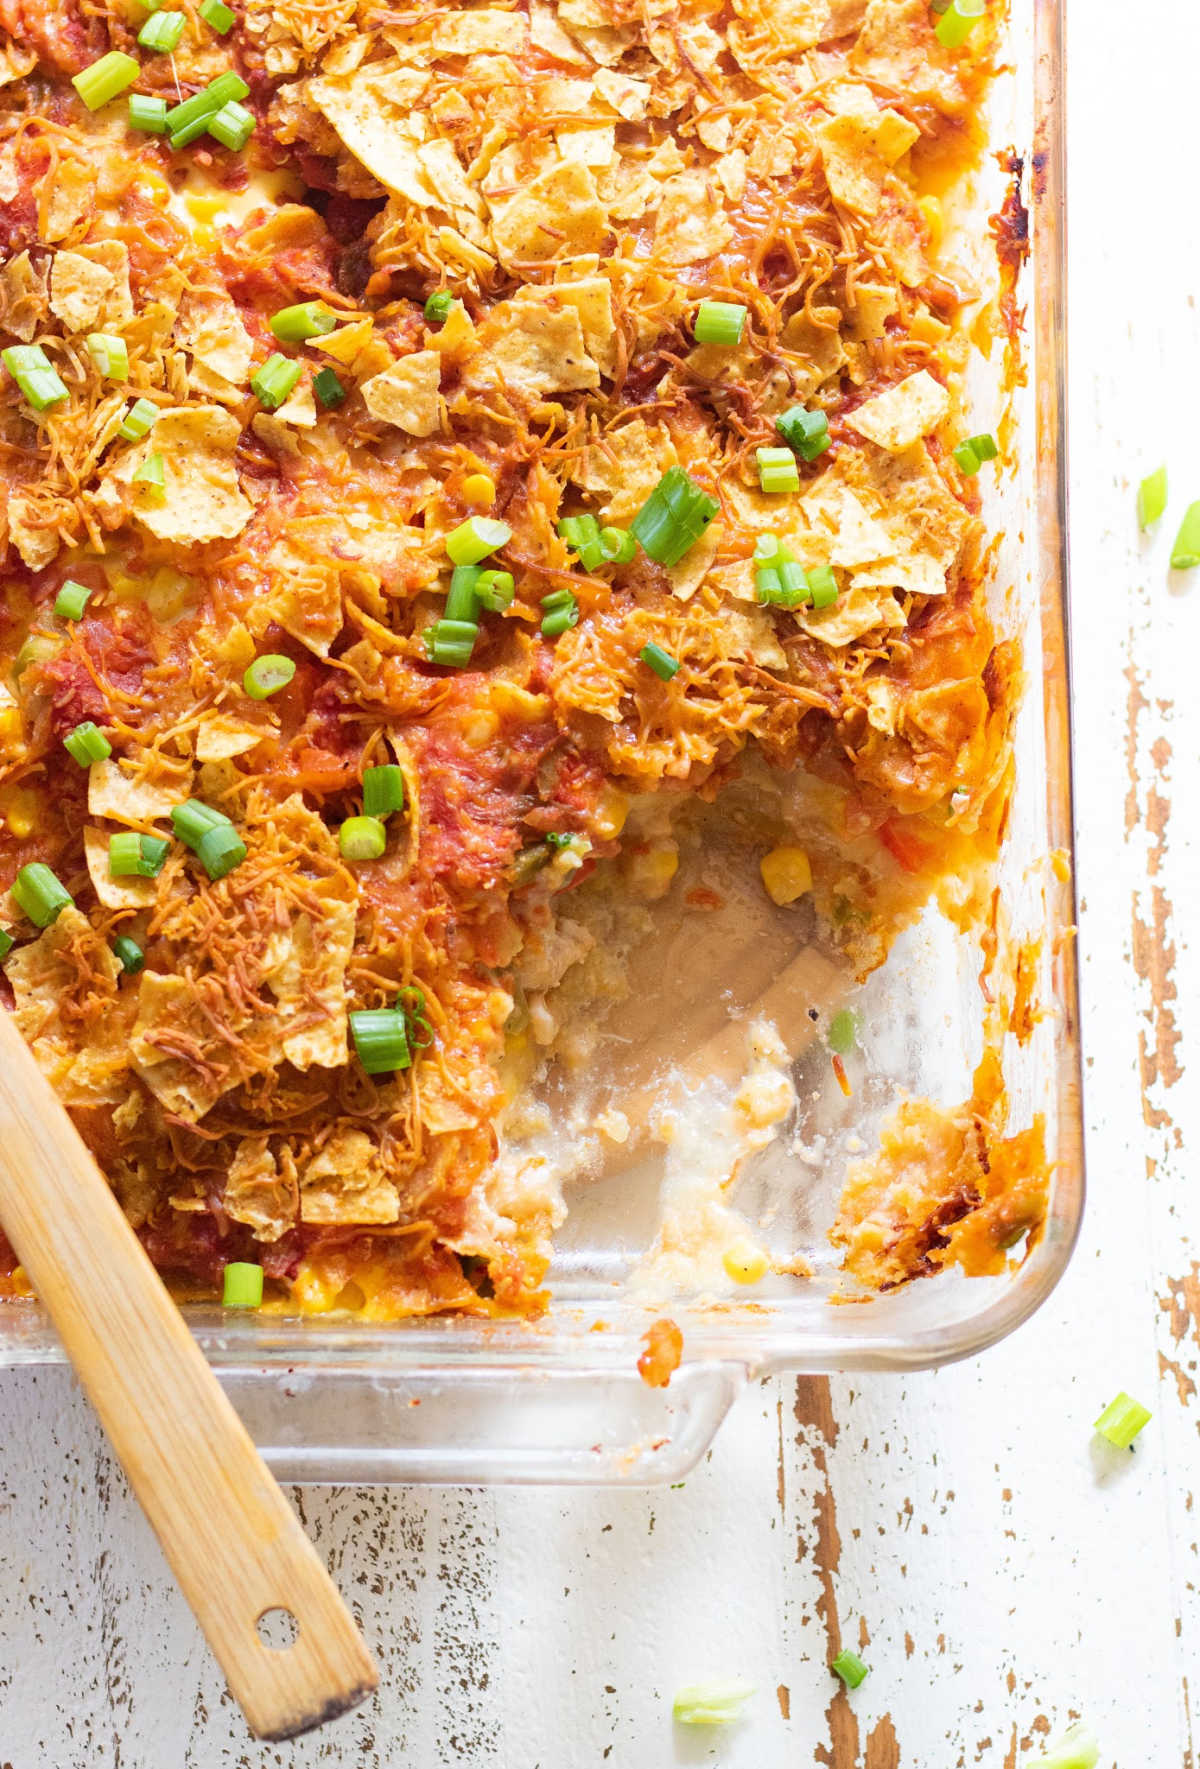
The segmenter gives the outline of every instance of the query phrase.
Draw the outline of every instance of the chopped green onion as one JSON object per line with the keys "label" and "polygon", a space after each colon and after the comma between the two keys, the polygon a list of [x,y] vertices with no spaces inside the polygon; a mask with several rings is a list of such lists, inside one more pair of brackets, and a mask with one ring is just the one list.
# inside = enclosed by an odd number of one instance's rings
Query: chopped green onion
{"label": "chopped green onion", "polygon": [[1094,1424],[1094,1429],[1117,1449],[1128,1449],[1152,1416],[1151,1412],[1123,1391],[1105,1409]]}
{"label": "chopped green onion", "polygon": [[949,10],[951,0],[930,0],[931,11],[936,15],[940,16]]}
{"label": "chopped green onion", "polygon": [[148,492],[160,500],[165,496],[165,468],[163,455],[157,451],[148,455],[134,471],[132,475],[133,483],[146,487]]}
{"label": "chopped green onion", "polygon": [[323,366],[313,378],[313,389],[317,398],[326,410],[340,405],[346,399],[346,391],[334,370],[328,366]]}
{"label": "chopped green onion", "polygon": [[510,606],[515,595],[515,581],[512,573],[499,570],[488,570],[480,573],[475,585],[475,596],[481,607],[493,613],[500,613]]}
{"label": "chopped green onion", "polygon": [[191,849],[195,850],[201,837],[213,828],[224,826],[232,828],[231,820],[223,813],[197,799],[189,799],[171,810],[170,816],[175,833],[180,840]]}
{"label": "chopped green onion", "polygon": [[246,858],[247,848],[232,825],[219,825],[205,831],[195,846],[196,854],[211,880],[216,881],[224,877],[235,868]]}
{"label": "chopped green onion", "polygon": [[411,1054],[407,1035],[405,1014],[401,1009],[358,1010],[349,1014],[350,1030],[356,1053],[363,1068],[369,1074],[387,1073],[409,1068],[411,1064]]}
{"label": "chopped green onion", "polygon": [[678,660],[654,642],[648,642],[639,653],[640,660],[664,681],[670,681],[681,667]]}
{"label": "chopped green onion", "polygon": [[41,412],[69,397],[68,390],[40,345],[25,346],[17,345],[0,350],[0,358],[27,402],[36,411]]}
{"label": "chopped green onion", "polygon": [[951,0],[951,4],[939,19],[935,28],[935,36],[945,48],[954,49],[961,46],[985,12],[985,0]]}
{"label": "chopped green onion", "polygon": [[753,1685],[733,1680],[715,1680],[707,1683],[683,1687],[675,1695],[672,1709],[674,1720],[683,1725],[717,1725],[730,1723],[738,1719],[745,1704],[756,1691]]}
{"label": "chopped green onion", "polygon": [[120,935],[114,938],[112,949],[126,974],[135,975],[143,969],[145,961],[144,951],[138,943],[128,936]]}
{"label": "chopped green onion", "polygon": [[869,1673],[868,1668],[850,1649],[843,1649],[832,1662],[832,1669],[850,1689],[857,1688]]}
{"label": "chopped green onion", "polygon": [[512,531],[508,524],[492,518],[474,516],[461,523],[446,539],[446,552],[455,566],[476,564],[507,543],[512,538]]}
{"label": "chopped green onion", "polygon": [[77,621],[81,619],[93,591],[72,580],[65,580],[58,593],[53,608],[54,615],[61,620]]}
{"label": "chopped green onion", "polygon": [[280,691],[292,681],[296,673],[296,663],[290,658],[280,654],[265,654],[256,658],[246,669],[243,676],[243,687],[248,696],[255,700],[263,700]]}
{"label": "chopped green onion", "polygon": [[261,1305],[263,1297],[264,1271],[261,1265],[248,1262],[230,1262],[223,1267],[223,1284],[222,1303],[223,1307],[256,1308]]}
{"label": "chopped green onion", "polygon": [[953,450],[954,458],[965,476],[973,476],[977,474],[984,463],[997,458],[999,450],[994,438],[989,434],[982,434],[965,440]]}
{"label": "chopped green onion", "polygon": [[214,108],[210,105],[202,113],[189,122],[172,129],[168,121],[170,147],[175,151],[190,145],[206,133],[209,125],[220,113],[221,106]]}
{"label": "chopped green onion", "polygon": [[226,36],[236,21],[236,16],[224,0],[202,0],[199,10],[199,16],[217,35]]}
{"label": "chopped green onion", "polygon": [[186,128],[200,118],[208,118],[214,115],[228,102],[243,100],[249,93],[249,86],[235,71],[227,70],[212,81],[201,91],[173,107],[167,114],[167,125],[173,135]]}
{"label": "chopped green onion", "polygon": [[392,813],[401,811],[405,803],[405,788],[403,771],[397,764],[383,764],[366,768],[363,773],[363,811],[368,818],[385,819]]}
{"label": "chopped green onion", "polygon": [[122,381],[128,380],[129,370],[128,351],[124,338],[113,334],[91,333],[86,336],[85,344],[101,375],[109,380]]}
{"label": "chopped green onion", "polygon": [[477,626],[479,609],[474,587],[482,574],[481,567],[474,565],[458,565],[453,572],[445,606],[445,618],[451,621],[470,623]]}
{"label": "chopped green onion", "polygon": [[411,985],[399,990],[395,1007],[404,1015],[407,1040],[411,1048],[424,1049],[434,1041],[434,1030],[426,1014],[426,999],[423,991],[417,985]]}
{"label": "chopped green onion", "polygon": [[1045,1754],[1024,1764],[1024,1769],[1096,1769],[1100,1756],[1099,1741],[1086,1725],[1078,1723],[1068,1728],[1060,1737],[1048,1744]]}
{"label": "chopped green onion", "polygon": [[145,22],[139,31],[137,41],[141,47],[154,52],[171,53],[177,48],[182,37],[186,23],[185,15],[181,12],[156,10]]}
{"label": "chopped green onion", "polygon": [[791,448],[807,462],[814,461],[831,446],[827,416],[823,410],[808,410],[800,405],[789,409],[776,419],[776,428]]}
{"label": "chopped green onion", "polygon": [[761,490],[767,494],[785,494],[799,491],[799,475],[795,456],[790,448],[759,447],[755,450]]}
{"label": "chopped green onion", "polygon": [[128,111],[128,123],[131,128],[143,132],[160,134],[167,133],[167,99],[156,96],[133,94],[129,98]]}
{"label": "chopped green onion", "polygon": [[464,667],[470,663],[474,645],[478,635],[478,627],[475,623],[442,619],[426,630],[423,635],[430,661],[445,667]]}
{"label": "chopped green onion", "polygon": [[1137,508],[1139,527],[1144,531],[1160,520],[1167,507],[1168,497],[1168,473],[1165,465],[1143,479],[1138,489]]}
{"label": "chopped green onion", "polygon": [[848,1055],[858,1038],[858,1015],[851,1009],[843,1009],[834,1015],[830,1023],[826,1039],[829,1049],[839,1055]]}
{"label": "chopped green onion", "polygon": [[629,564],[636,556],[637,544],[632,534],[628,530],[618,527],[608,526],[600,529],[599,540],[604,562],[619,565]]}
{"label": "chopped green onion", "polygon": [[697,343],[731,347],[740,343],[747,314],[746,305],[721,301],[707,300],[700,303],[694,326],[694,338]]}
{"label": "chopped green onion", "polygon": [[112,877],[132,876],[152,878],[160,874],[170,850],[170,842],[163,838],[125,831],[111,836],[109,840],[109,872]]}
{"label": "chopped green onion", "polygon": [[562,519],[557,524],[557,533],[577,555],[585,571],[594,572],[605,562],[605,554],[600,539],[600,529],[598,521],[593,515],[586,514]]}
{"label": "chopped green onion", "polygon": [[8,930],[0,928],[0,960],[7,956],[15,944],[15,940],[12,934]]}
{"label": "chopped green onion", "polygon": [[73,759],[82,767],[89,767],[92,763],[106,759],[112,754],[111,745],[104,735],[92,721],[84,721],[77,725],[63,740],[64,746]]}
{"label": "chopped green onion", "polygon": [[818,566],[808,571],[809,599],[814,609],[820,610],[832,605],[838,599],[838,585],[831,566]]}
{"label": "chopped green onion", "polygon": [[544,636],[550,638],[556,637],[578,624],[580,613],[578,602],[571,590],[563,589],[541,598],[542,617],[540,629]]}
{"label": "chopped green onion", "polygon": [[1170,561],[1172,569],[1181,570],[1191,569],[1200,563],[1200,502],[1191,504],[1185,515],[1174,544]]}
{"label": "chopped green onion", "polygon": [[73,905],[74,900],[47,864],[34,862],[21,867],[11,888],[12,898],[25,915],[39,927],[44,928],[52,924],[64,908]]}
{"label": "chopped green onion", "polygon": [[141,440],[147,434],[157,421],[160,414],[159,408],[154,402],[144,398],[139,398],[127,413],[118,433],[121,438],[131,442]]}
{"label": "chopped green onion", "polygon": [[255,127],[255,120],[252,113],[237,101],[230,101],[207,123],[207,132],[222,145],[234,152],[239,152],[244,148]]}
{"label": "chopped green onion", "polygon": [[756,562],[772,566],[782,557],[792,557],[774,533],[766,532],[756,539],[753,557]]}
{"label": "chopped green onion", "polygon": [[438,328],[444,325],[454,304],[454,298],[449,291],[442,290],[431,294],[424,304],[424,318],[431,327]]}
{"label": "chopped green onion", "polygon": [[282,405],[295,386],[301,375],[301,364],[276,352],[258,369],[251,379],[251,389],[264,407],[272,411]]}
{"label": "chopped green onion", "polygon": [[649,557],[664,566],[676,565],[700,538],[721,507],[681,467],[675,466],[667,470],[631,522],[631,532]]}
{"label": "chopped green onion", "polygon": [[801,606],[810,596],[809,580],[802,567],[781,548],[774,564],[757,568],[755,573],[756,597],[760,603],[791,609]]}
{"label": "chopped green onion", "polygon": [[968,438],[969,445],[973,450],[981,463],[986,463],[998,458],[999,448],[995,438],[989,432]]}
{"label": "chopped green onion", "polygon": [[548,832],[545,836],[546,843],[557,850],[563,850],[571,846],[575,838],[573,833],[565,832]]}
{"label": "chopped green onion", "polygon": [[342,822],[339,831],[339,850],[343,858],[356,861],[378,860],[386,850],[387,838],[385,825],[375,816],[363,815],[350,817]]}
{"label": "chopped green onion", "polygon": [[138,62],[132,57],[120,51],[113,50],[107,53],[72,78],[72,84],[89,111],[96,111],[130,86],[140,71]]}
{"label": "chopped green onion", "polygon": [[278,310],[270,319],[270,328],[279,342],[296,343],[326,335],[335,329],[337,318],[335,312],[322,301],[307,301]]}

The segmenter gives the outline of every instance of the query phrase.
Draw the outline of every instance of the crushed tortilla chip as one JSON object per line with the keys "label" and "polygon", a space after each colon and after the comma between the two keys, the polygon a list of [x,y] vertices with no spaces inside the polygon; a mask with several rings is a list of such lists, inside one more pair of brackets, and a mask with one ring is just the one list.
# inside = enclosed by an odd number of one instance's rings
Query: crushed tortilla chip
{"label": "crushed tortilla chip", "polygon": [[795,611],[794,618],[805,631],[833,648],[845,646],[877,629],[892,629],[905,626],[904,611],[889,592],[852,589],[842,591],[835,603],[820,611],[804,605]]}
{"label": "crushed tortilla chip", "polygon": [[732,238],[733,229],[705,174],[696,169],[679,173],[664,184],[655,229],[655,251],[666,263],[685,264],[708,259],[723,249]]}
{"label": "crushed tortilla chip", "polygon": [[493,196],[488,199],[492,212],[492,234],[501,261],[510,267],[532,259],[552,257],[566,249],[577,252],[599,248],[609,228],[590,168],[573,160],[550,165],[522,189],[507,197]]}
{"label": "crushed tortilla chip", "polygon": [[163,500],[135,503],[134,513],[138,521],[159,539],[184,545],[237,536],[249,521],[253,508],[239,487],[234,454],[241,433],[237,419],[221,407],[199,406],[163,410],[151,434],[140,444],[123,453],[111,471],[113,481],[130,487],[134,470],[152,453],[162,454],[167,490]]}
{"label": "crushed tortilla chip", "polygon": [[494,308],[478,333],[479,351],[466,368],[466,384],[476,388],[498,387],[534,401],[547,393],[600,386],[600,372],[586,348],[578,307],[555,286],[523,290],[517,297]]}
{"label": "crushed tortilla chip", "polygon": [[950,398],[947,389],[925,370],[920,370],[847,414],[846,423],[860,434],[892,453],[898,453],[910,447],[940,424],[949,410]]}
{"label": "crushed tortilla chip", "polygon": [[90,827],[84,830],[84,849],[87,868],[98,899],[104,907],[116,909],[138,909],[147,907],[155,901],[157,886],[156,879],[137,876],[112,876],[109,867],[109,832]]}
{"label": "crushed tortilla chip", "polygon": [[371,415],[421,438],[431,435],[440,426],[442,406],[440,387],[442,360],[437,350],[422,350],[400,358],[388,369],[361,384],[362,396]]}
{"label": "crushed tortilla chip", "polygon": [[340,1126],[300,1173],[300,1217],[306,1223],[335,1225],[342,1222],[385,1224],[399,1220],[399,1196],[395,1185],[385,1177],[376,1146],[364,1132],[350,1126]]}
{"label": "crushed tortilla chip", "polygon": [[270,732],[261,726],[250,723],[234,714],[211,714],[201,721],[196,731],[195,758],[201,764],[225,760],[244,753],[263,740]]}
{"label": "crushed tortilla chip", "polygon": [[55,253],[50,270],[50,308],[69,332],[87,331],[97,325],[115,280],[111,272],[76,252],[64,250]]}
{"label": "crushed tortilla chip", "polygon": [[60,159],[46,199],[45,215],[41,230],[41,239],[54,244],[67,237],[82,220],[93,212],[95,200],[96,174],[92,166],[74,155],[63,155]]}
{"label": "crushed tortilla chip", "polygon": [[189,797],[191,770],[183,764],[176,775],[166,777],[157,783],[135,773],[127,762],[111,757],[91,764],[88,777],[88,810],[91,815],[133,825],[146,825],[169,815],[171,809]]}
{"label": "crushed tortilla chip", "polygon": [[180,307],[175,329],[176,341],[193,357],[188,379],[196,390],[211,397],[234,392],[243,398],[253,356],[253,343],[233,300],[224,291],[196,290],[186,295]]}

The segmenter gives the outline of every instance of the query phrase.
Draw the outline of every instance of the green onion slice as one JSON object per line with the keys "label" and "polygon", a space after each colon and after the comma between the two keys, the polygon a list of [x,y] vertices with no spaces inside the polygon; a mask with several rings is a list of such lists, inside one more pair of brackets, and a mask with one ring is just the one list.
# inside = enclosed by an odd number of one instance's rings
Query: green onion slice
{"label": "green onion slice", "polygon": [[262,1304],[264,1280],[264,1271],[261,1265],[248,1262],[229,1262],[223,1268],[222,1306],[226,1307],[257,1308]]}
{"label": "green onion slice", "polygon": [[364,769],[362,778],[363,788],[363,810],[366,817],[372,819],[385,819],[391,814],[402,810],[405,803],[405,788],[403,770],[396,764],[381,764]]}
{"label": "green onion slice", "polygon": [[1192,569],[1200,563],[1200,502],[1191,504],[1184,517],[1173,546],[1170,563],[1173,569],[1182,570]]}
{"label": "green onion slice", "polygon": [[21,867],[11,887],[11,897],[23,913],[39,927],[44,928],[52,924],[64,908],[73,905],[74,900],[49,866],[41,862],[33,862]]}
{"label": "green onion slice", "polygon": [[832,568],[828,566],[813,567],[808,573],[809,599],[814,609],[820,610],[830,606],[838,600],[838,585]]}
{"label": "green onion slice", "polygon": [[128,88],[139,73],[139,64],[134,58],[120,51],[110,51],[72,78],[72,84],[89,111],[96,111]]}
{"label": "green onion slice", "polygon": [[211,118],[227,103],[244,99],[249,93],[249,86],[235,71],[227,70],[212,81],[201,91],[173,107],[167,114],[167,126],[173,136],[186,129],[198,120]]}
{"label": "green onion slice", "polygon": [[170,850],[170,843],[166,839],[123,830],[109,838],[109,874],[114,877],[131,876],[153,878],[160,874]]}
{"label": "green onion slice", "polygon": [[61,620],[77,621],[81,619],[93,591],[70,579],[64,581],[57,595],[53,608],[54,615]]}
{"label": "green onion slice", "polygon": [[775,494],[799,492],[799,475],[795,456],[791,448],[759,447],[755,450],[761,488],[764,493]]}
{"label": "green onion slice", "polygon": [[339,831],[339,850],[343,858],[355,861],[365,861],[378,859],[385,853],[387,842],[386,828],[381,820],[369,814],[347,818],[341,825]]}
{"label": "green onion slice", "polygon": [[831,446],[827,416],[823,410],[808,410],[800,405],[787,410],[776,419],[775,427],[791,448],[807,462],[812,462]]}
{"label": "green onion slice", "polygon": [[593,515],[586,514],[562,519],[557,524],[558,534],[577,555],[585,571],[592,572],[598,569],[606,560],[600,537],[599,523]]}
{"label": "green onion slice", "polygon": [[156,10],[145,22],[139,31],[137,39],[140,46],[152,52],[171,53],[177,48],[182,38],[187,19],[182,12]]}
{"label": "green onion slice", "polygon": [[166,133],[168,104],[165,98],[150,95],[132,94],[128,102],[128,123],[130,127],[141,132],[161,134]]}
{"label": "green onion slice", "polygon": [[1152,1417],[1151,1412],[1122,1391],[1104,1410],[1094,1424],[1094,1429],[1117,1449],[1127,1449]]}
{"label": "green onion slice", "polygon": [[107,379],[121,382],[128,379],[129,371],[128,349],[124,338],[114,334],[90,333],[85,338],[86,347],[100,374]]}
{"label": "green onion slice", "polygon": [[639,653],[640,660],[664,681],[670,681],[677,673],[681,666],[679,661],[654,642],[648,642]]}
{"label": "green onion slice", "polygon": [[426,1049],[434,1040],[434,1030],[426,1014],[426,1000],[423,990],[415,985],[409,985],[399,991],[395,1007],[404,1014],[407,1041],[412,1049]]}
{"label": "green onion slice", "polygon": [[237,101],[228,101],[207,123],[207,132],[222,145],[234,152],[238,152],[244,148],[255,128],[255,120],[252,113]]}
{"label": "green onion slice", "polygon": [[579,605],[573,593],[566,588],[547,595],[540,600],[543,613],[540,630],[545,637],[556,637],[578,624],[580,613]]}
{"label": "green onion slice", "polygon": [[200,838],[195,847],[196,854],[211,880],[218,881],[233,870],[246,858],[247,848],[232,826],[217,826],[206,831]]}
{"label": "green onion slice", "polygon": [[719,510],[719,504],[679,466],[668,469],[636,514],[630,525],[631,531],[645,553],[656,562],[668,567],[677,564],[701,537]]}
{"label": "green onion slice", "polygon": [[26,401],[34,411],[41,412],[69,397],[67,388],[41,347],[36,345],[24,346],[9,346],[0,352],[0,359],[14,380]]}
{"label": "green onion slice", "polygon": [[155,501],[162,501],[165,497],[165,467],[163,454],[156,451],[148,455],[132,473],[132,483],[142,486]]}
{"label": "green onion slice", "polygon": [[1080,1722],[1068,1728],[1062,1735],[1048,1745],[1043,1755],[1025,1765],[1023,1769],[1095,1769],[1100,1759],[1100,1744],[1089,1727]]}
{"label": "green onion slice", "polygon": [[236,16],[224,0],[202,0],[199,10],[199,16],[213,31],[222,36],[227,35],[236,21]]}
{"label": "green onion slice", "polygon": [[332,367],[324,366],[316,374],[313,379],[313,389],[317,398],[325,409],[331,409],[341,404],[346,399],[346,391]]}
{"label": "green onion slice", "polygon": [[636,556],[637,544],[632,534],[626,529],[613,526],[606,526],[599,531],[599,542],[604,562],[619,565],[629,564]]}
{"label": "green onion slice", "polygon": [[143,969],[145,961],[144,951],[138,943],[129,936],[120,935],[113,939],[112,949],[126,974],[135,975]]}
{"label": "green onion slice", "polygon": [[434,663],[447,667],[465,667],[471,660],[474,644],[478,636],[478,626],[472,622],[456,621],[442,619],[426,630],[423,636],[429,657]]}
{"label": "green onion slice", "polygon": [[75,761],[82,767],[88,767],[94,762],[107,759],[112,754],[110,742],[92,721],[84,721],[77,725],[63,740],[64,746]]}
{"label": "green onion slice", "polygon": [[472,565],[478,563],[512,539],[512,529],[505,522],[487,517],[473,516],[462,523],[446,539],[446,551],[454,565]]}
{"label": "green onion slice", "polygon": [[961,47],[986,10],[985,0],[951,0],[951,4],[935,25],[935,36],[944,47],[952,49]]}
{"label": "green onion slice", "polygon": [[289,359],[279,353],[274,353],[251,377],[251,389],[266,410],[275,410],[283,404],[300,378],[302,371],[300,363]]}
{"label": "green onion slice", "polygon": [[274,335],[280,342],[297,343],[326,335],[334,330],[338,319],[335,312],[322,301],[308,301],[280,309],[271,317],[270,327]]}
{"label": "green onion slice", "polygon": [[453,571],[445,607],[445,618],[451,621],[477,624],[479,609],[476,593],[476,584],[482,573],[481,567],[474,565],[458,565]]}
{"label": "green onion slice", "polygon": [[728,1724],[738,1719],[745,1704],[755,1692],[754,1685],[734,1680],[715,1680],[701,1684],[686,1686],[678,1690],[674,1698],[672,1709],[674,1720],[683,1725],[717,1725]]}
{"label": "green onion slice", "polygon": [[836,1054],[844,1056],[850,1052],[857,1040],[858,1034],[858,1015],[851,1009],[843,1009],[834,1015],[830,1022],[826,1038],[829,1049]]}
{"label": "green onion slice", "polygon": [[480,572],[475,584],[475,597],[482,608],[494,613],[501,613],[511,605],[515,594],[515,581],[512,573],[499,570],[488,570]]}
{"label": "green onion slice", "polygon": [[1144,531],[1160,520],[1167,508],[1168,496],[1168,472],[1165,464],[1141,481],[1137,495],[1137,510],[1139,527]]}
{"label": "green onion slice", "polygon": [[700,303],[694,326],[694,338],[697,343],[731,347],[740,343],[747,315],[746,305],[722,301],[707,300]]}
{"label": "green onion slice", "polygon": [[843,1649],[832,1662],[831,1668],[849,1688],[857,1688],[864,1680],[869,1673],[868,1668],[855,1653],[848,1649]]}
{"label": "green onion slice", "polygon": [[349,1014],[351,1035],[359,1061],[367,1074],[380,1074],[410,1068],[411,1055],[406,1028],[406,1018],[402,1009],[360,1010]]}
{"label": "green onion slice", "polygon": [[159,408],[151,399],[139,398],[128,411],[118,433],[121,438],[131,442],[143,439],[157,421],[160,414]]}
{"label": "green onion slice", "polygon": [[0,928],[0,960],[6,957],[15,944],[14,936],[6,929]]}
{"label": "green onion slice", "polygon": [[433,328],[438,329],[445,324],[454,303],[454,298],[449,291],[442,290],[431,294],[425,302],[423,311],[426,322]]}
{"label": "green onion slice", "polygon": [[243,678],[244,691],[254,700],[263,700],[280,691],[292,681],[296,673],[296,663],[290,658],[281,654],[265,654],[256,658],[245,670]]}

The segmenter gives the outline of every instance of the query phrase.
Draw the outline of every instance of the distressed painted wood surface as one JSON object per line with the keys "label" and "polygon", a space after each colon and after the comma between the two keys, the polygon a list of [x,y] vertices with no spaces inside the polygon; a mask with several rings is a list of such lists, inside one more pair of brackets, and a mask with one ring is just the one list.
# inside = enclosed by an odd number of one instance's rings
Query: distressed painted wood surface
{"label": "distressed painted wood surface", "polygon": [[[1168,0],[1135,19],[1125,0],[1078,0],[1071,24],[1073,534],[1091,1207],[1074,1268],[1037,1320],[977,1363],[917,1377],[768,1382],[748,1392],[703,1467],[680,1490],[652,1493],[303,1491],[305,1523],[380,1655],[384,1693],[355,1716],[294,1747],[252,1746],[85,1406],[63,1372],[0,1374],[0,1764],[16,1769],[225,1769],[278,1764],[356,1769],[536,1769],[719,1763],[731,1769],[1013,1768],[1045,1732],[1084,1712],[1118,1769],[1193,1769],[1190,1705],[1200,1699],[1200,1560],[1194,1494],[1199,1466],[1200,1192],[1189,1155],[1200,1143],[1200,946],[1196,945],[1200,584],[1168,574],[1169,534],[1140,543],[1131,512],[1135,478],[1168,458],[1175,486],[1167,528],[1199,492],[1200,234],[1194,223],[1194,78],[1200,55],[1200,7]],[[668,1705],[677,1684],[718,1673],[745,1676],[759,1686],[744,1723],[728,1734],[675,1740]],[[1120,1386],[1156,1407],[1134,1455],[1101,1453],[1088,1422]],[[836,1640],[859,1646],[873,1672],[854,1696],[835,1694],[825,1663]]]}

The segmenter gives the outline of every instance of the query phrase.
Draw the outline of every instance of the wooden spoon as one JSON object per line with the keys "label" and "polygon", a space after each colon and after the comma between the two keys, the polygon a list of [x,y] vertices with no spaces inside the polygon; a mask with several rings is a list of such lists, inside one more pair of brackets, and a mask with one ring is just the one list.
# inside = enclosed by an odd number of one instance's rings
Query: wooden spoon
{"label": "wooden spoon", "polygon": [[[334,1585],[171,1300],[99,1169],[10,1018],[0,1010],[0,1221],[55,1327],[187,1599],[255,1736],[280,1740],[306,1731],[361,1702],[378,1685],[377,1669]],[[289,1613],[297,1630],[292,1644],[276,1650],[261,1639],[256,1625],[270,1610]]]}

